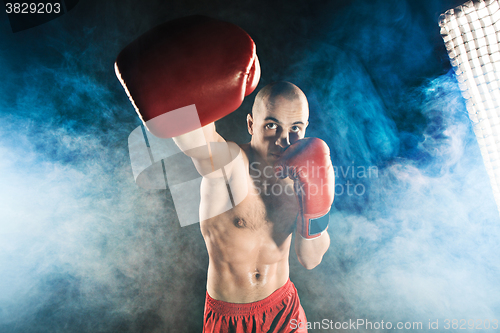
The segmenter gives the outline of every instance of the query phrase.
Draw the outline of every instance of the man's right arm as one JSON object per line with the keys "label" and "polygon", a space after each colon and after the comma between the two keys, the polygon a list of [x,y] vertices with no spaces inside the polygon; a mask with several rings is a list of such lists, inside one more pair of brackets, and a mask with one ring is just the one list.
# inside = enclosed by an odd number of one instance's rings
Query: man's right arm
{"label": "man's right arm", "polygon": [[[231,175],[234,163],[233,162],[241,150],[235,143],[225,141],[216,131],[214,122],[199,129],[173,138],[174,141],[184,154],[192,158],[194,164],[197,170],[203,177],[212,178],[224,177],[227,180]],[[221,173],[223,168],[224,174]]]}
{"label": "man's right arm", "polygon": [[239,146],[232,142],[227,142],[216,132],[214,122],[199,129],[173,138],[175,142],[184,153],[191,158],[197,170],[204,177],[201,186],[200,221],[219,215],[233,208],[243,200],[248,195],[248,188],[245,165],[243,157],[243,152]]}
{"label": "man's right arm", "polygon": [[247,194],[243,166],[243,153],[235,143],[227,142],[216,132],[214,122],[235,111],[241,104],[244,98],[253,92],[257,85],[260,77],[260,67],[256,52],[255,44],[248,34],[236,25],[207,17],[197,15],[181,18],[164,23],[150,30],[125,47],[118,56],[115,65],[116,74],[144,124],[153,135],[160,138],[173,138],[177,145],[186,155],[191,157],[199,173],[203,176],[202,189],[207,189],[204,193],[213,193],[212,188],[231,189],[233,206]]}
{"label": "man's right arm", "polygon": [[184,154],[192,158],[194,164],[199,173],[203,176],[215,171],[214,161],[215,155],[214,157],[211,151],[211,143],[223,143],[226,141],[216,132],[214,123],[211,123],[201,128],[173,138],[174,141]]}

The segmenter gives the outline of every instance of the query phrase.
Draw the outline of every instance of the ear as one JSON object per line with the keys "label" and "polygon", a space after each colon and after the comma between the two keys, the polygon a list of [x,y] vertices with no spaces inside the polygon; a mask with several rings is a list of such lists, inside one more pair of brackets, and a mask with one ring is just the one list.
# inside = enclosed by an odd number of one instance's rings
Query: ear
{"label": "ear", "polygon": [[247,128],[250,135],[253,135],[253,119],[251,114],[249,114],[251,113],[247,114]]}

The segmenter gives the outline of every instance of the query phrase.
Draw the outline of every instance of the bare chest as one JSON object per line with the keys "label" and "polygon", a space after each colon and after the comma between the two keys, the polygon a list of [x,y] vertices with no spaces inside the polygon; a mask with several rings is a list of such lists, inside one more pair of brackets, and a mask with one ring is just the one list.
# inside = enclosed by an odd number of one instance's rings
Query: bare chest
{"label": "bare chest", "polygon": [[235,227],[242,229],[248,228],[252,230],[267,229],[272,229],[272,234],[286,234],[287,236],[292,232],[298,212],[298,202],[293,189],[293,182],[289,179],[279,180],[267,177],[263,174],[258,177],[249,173],[249,193],[245,200],[233,209],[233,222]]}

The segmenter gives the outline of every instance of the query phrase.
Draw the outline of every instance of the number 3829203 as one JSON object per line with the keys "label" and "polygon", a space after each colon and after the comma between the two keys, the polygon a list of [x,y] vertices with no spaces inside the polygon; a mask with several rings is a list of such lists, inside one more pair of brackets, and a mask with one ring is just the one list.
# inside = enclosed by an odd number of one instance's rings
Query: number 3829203
{"label": "number 3829203", "polygon": [[50,14],[54,13],[57,14],[61,12],[61,3],[56,2],[54,3],[6,3],[6,13],[9,14]]}

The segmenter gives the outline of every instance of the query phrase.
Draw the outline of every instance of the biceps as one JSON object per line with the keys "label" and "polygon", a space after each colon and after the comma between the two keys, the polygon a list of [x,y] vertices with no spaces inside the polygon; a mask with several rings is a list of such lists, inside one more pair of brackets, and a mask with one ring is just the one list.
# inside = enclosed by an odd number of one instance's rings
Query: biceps
{"label": "biceps", "polygon": [[216,149],[214,153],[214,147],[220,144],[227,145],[222,137],[216,132],[214,123],[211,123],[198,129],[173,138],[173,139],[176,144],[184,154],[192,158],[194,164],[199,173],[204,176],[219,169],[216,162],[221,159],[219,155],[224,155],[219,152],[215,152],[220,149]]}
{"label": "biceps", "polygon": [[224,177],[228,182],[233,176],[233,172],[238,169],[238,172],[234,175],[240,175],[244,170],[244,165],[241,150],[239,146],[233,142],[222,142],[212,142],[207,145],[203,154],[197,155],[205,158],[198,158],[191,156],[195,166],[199,173],[204,177],[213,178]]}

